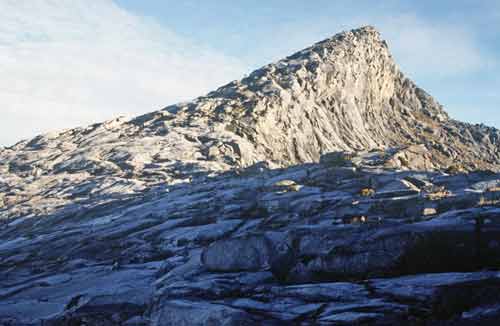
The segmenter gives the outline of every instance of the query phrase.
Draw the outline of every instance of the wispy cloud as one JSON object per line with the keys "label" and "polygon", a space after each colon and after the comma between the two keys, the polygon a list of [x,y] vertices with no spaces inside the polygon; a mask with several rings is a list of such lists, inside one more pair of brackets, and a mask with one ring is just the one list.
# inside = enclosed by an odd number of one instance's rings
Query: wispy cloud
{"label": "wispy cloud", "polygon": [[149,111],[171,103],[192,98],[233,79],[238,78],[245,72],[245,66],[238,61],[208,48],[199,46],[146,18],[134,15],[118,7],[110,0],[87,1],[83,0],[2,0],[0,4],[0,112],[0,144],[8,145],[22,138],[50,130],[75,126],[110,118],[122,114],[136,114]]}

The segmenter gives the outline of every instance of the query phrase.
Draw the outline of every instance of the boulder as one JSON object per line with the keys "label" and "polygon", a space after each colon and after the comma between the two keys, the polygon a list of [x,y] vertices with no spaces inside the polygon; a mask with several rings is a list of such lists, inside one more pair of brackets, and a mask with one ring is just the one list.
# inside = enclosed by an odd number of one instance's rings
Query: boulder
{"label": "boulder", "polygon": [[160,302],[154,311],[151,320],[151,326],[195,326],[218,325],[224,326],[255,325],[255,321],[249,314],[242,310],[236,309],[220,304],[213,304],[205,302],[195,302],[183,300],[172,300],[174,301]]}
{"label": "boulder", "polygon": [[202,253],[201,260],[204,267],[211,271],[227,272],[244,271],[255,271],[269,266],[269,260],[271,249],[271,243],[265,236],[250,236],[248,237],[236,238],[218,241],[207,247]]}

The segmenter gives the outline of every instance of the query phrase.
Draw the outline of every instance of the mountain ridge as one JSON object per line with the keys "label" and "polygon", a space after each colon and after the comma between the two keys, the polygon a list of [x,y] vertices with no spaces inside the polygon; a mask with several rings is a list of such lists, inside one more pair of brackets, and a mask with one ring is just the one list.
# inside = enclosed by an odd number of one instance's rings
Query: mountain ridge
{"label": "mountain ridge", "polygon": [[[240,81],[235,81],[191,102],[199,105],[196,109],[188,105],[188,109],[198,112],[200,107],[209,106],[207,115],[217,121],[229,120],[229,128],[239,136],[251,140],[261,160],[278,161],[280,166],[299,163],[317,161],[322,153],[338,150],[366,150],[383,147],[426,143],[442,133],[449,138],[447,130],[443,131],[443,124],[448,124],[453,129],[467,133],[485,133],[491,144],[489,151],[494,153],[486,158],[491,162],[498,162],[498,130],[493,128],[480,131],[480,127],[461,123],[450,119],[440,104],[400,72],[379,33],[373,27],[369,26],[336,35],[275,63],[264,66]],[[355,72],[351,76],[344,71],[340,57],[349,56],[349,49],[358,48],[371,54],[361,66],[373,68],[373,62],[382,57],[377,73]],[[461,159],[457,148],[440,150],[442,146],[430,142],[428,146],[441,166],[450,165],[452,160]],[[359,103],[365,96],[362,91],[372,91],[368,95],[372,97],[381,94],[383,98],[375,103]],[[425,130],[436,128],[434,132],[416,134],[412,127],[416,122]],[[399,118],[397,123],[404,122],[403,126],[389,124],[392,120],[402,114],[411,116],[406,120]],[[474,168],[472,161],[480,157],[476,156],[462,162],[469,168]],[[248,162],[255,163],[255,157],[242,158],[243,166]],[[179,112],[179,105],[166,108]],[[333,94],[327,93],[330,87],[336,88]],[[474,137],[470,137],[465,142],[475,142]],[[340,78],[331,75],[332,70],[336,75],[343,74]],[[382,78],[385,74],[392,74],[391,78]],[[362,82],[365,74],[370,80]],[[384,105],[393,110],[383,110]],[[444,156],[454,156],[447,161]],[[322,105],[321,101],[333,102]],[[402,132],[397,132],[398,127],[403,128]],[[346,61],[353,61],[352,55]],[[296,125],[307,123],[306,127]],[[298,77],[293,81],[290,76]],[[379,82],[372,85],[374,79]],[[410,139],[404,139],[407,134]]]}
{"label": "mountain ridge", "polygon": [[394,147],[421,145],[427,161],[426,168],[445,169],[456,164],[465,170],[483,169],[498,170],[500,159],[500,131],[492,128],[471,125],[451,120],[440,104],[400,72],[389,51],[386,43],[373,27],[369,26],[338,34],[277,62],[262,67],[240,81],[234,81],[192,101],[174,105],[128,120],[120,118],[82,128],[78,128],[36,137],[0,151],[1,192],[5,192],[10,188],[20,190],[12,196],[20,199],[9,200],[3,206],[12,206],[21,201],[29,203],[32,197],[46,201],[42,194],[47,183],[60,180],[69,193],[77,183],[89,182],[94,178],[111,178],[109,182],[123,182],[129,191],[136,192],[159,183],[173,183],[194,177],[201,173],[218,173],[237,168],[244,168],[264,161],[272,167],[284,167],[296,164],[319,161],[321,155],[336,151],[349,151],[384,150]]}

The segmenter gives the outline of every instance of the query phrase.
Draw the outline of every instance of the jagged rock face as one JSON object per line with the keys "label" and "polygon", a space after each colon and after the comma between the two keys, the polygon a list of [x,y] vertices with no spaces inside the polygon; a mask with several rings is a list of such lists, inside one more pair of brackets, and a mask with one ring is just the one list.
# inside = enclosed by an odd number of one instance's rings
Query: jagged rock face
{"label": "jagged rock face", "polygon": [[351,325],[432,324],[455,325],[497,324],[500,316],[500,184],[499,131],[493,128],[474,126],[450,120],[439,104],[400,73],[375,29],[369,27],[339,34],[198,99],[129,120],[120,119],[43,136],[0,150],[0,325],[279,325],[288,324]]}
{"label": "jagged rock face", "polygon": [[247,167],[263,160],[280,167],[307,162],[317,162],[322,154],[342,150],[365,150],[415,144],[422,144],[428,163],[423,167],[444,168],[457,163],[467,169],[480,168],[498,170],[500,159],[500,132],[493,128],[474,126],[450,120],[439,104],[421,89],[417,87],[399,71],[380,35],[371,26],[337,35],[276,63],[263,67],[242,80],[231,83],[193,102],[175,105],[128,121],[119,119],[87,127],[41,136],[0,151],[0,191],[3,195],[0,204],[10,209],[0,213],[2,217],[24,214],[39,214],[93,194],[136,193],[159,183],[173,183],[195,177],[208,171],[215,172],[225,171],[235,167]]}

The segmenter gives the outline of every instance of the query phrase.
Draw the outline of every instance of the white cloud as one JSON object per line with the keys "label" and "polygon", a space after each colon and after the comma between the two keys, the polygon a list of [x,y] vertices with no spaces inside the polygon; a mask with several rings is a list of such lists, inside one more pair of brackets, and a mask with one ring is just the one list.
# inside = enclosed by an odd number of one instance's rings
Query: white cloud
{"label": "white cloud", "polygon": [[132,115],[147,112],[178,101],[190,99],[242,75],[246,69],[239,61],[207,48],[198,46],[146,18],[134,15],[118,7],[110,0],[1,0],[0,5],[0,116],[0,144],[9,145],[22,138],[33,136],[37,133],[91,123],[121,115]]}

